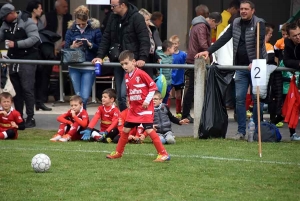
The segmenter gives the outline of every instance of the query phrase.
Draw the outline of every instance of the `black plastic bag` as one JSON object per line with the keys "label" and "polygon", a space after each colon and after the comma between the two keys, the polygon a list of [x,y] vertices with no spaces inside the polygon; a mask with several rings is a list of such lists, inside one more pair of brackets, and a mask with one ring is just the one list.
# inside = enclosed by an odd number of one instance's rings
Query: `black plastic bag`
{"label": "black plastic bag", "polygon": [[234,71],[227,71],[218,69],[216,65],[213,65],[208,68],[207,78],[206,76],[205,94],[203,107],[200,124],[198,132],[200,139],[215,138],[225,138],[227,132],[228,124],[228,117],[225,100],[226,92],[228,86],[233,78]]}

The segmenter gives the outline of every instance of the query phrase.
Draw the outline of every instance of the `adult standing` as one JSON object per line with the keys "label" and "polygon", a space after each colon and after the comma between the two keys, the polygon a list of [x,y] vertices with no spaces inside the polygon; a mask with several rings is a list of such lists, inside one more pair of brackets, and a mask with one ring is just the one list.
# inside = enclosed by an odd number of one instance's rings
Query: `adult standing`
{"label": "adult standing", "polygon": [[[34,60],[39,58],[38,47],[40,39],[37,26],[33,21],[28,13],[24,13],[20,11],[15,11],[15,7],[11,4],[6,4],[1,7],[0,13],[0,19],[4,21],[0,29],[0,41],[7,40],[8,51],[7,56],[12,59]],[[34,92],[34,88],[36,65],[32,64],[13,64],[10,68],[10,78],[16,92],[16,96],[14,98],[14,104],[16,109],[21,115],[23,118],[23,113],[24,101],[25,101],[27,117],[26,119],[25,126],[26,128],[35,127],[36,125],[34,117],[34,105],[35,101]]]}
{"label": "adult standing", "polygon": [[[85,6],[81,5],[74,10],[75,21],[69,23],[69,28],[67,31],[65,38],[65,47],[74,49],[78,48],[82,49],[85,53],[86,61],[91,61],[96,55],[98,50],[102,35],[100,29],[100,22],[96,19],[93,18],[89,19],[89,9]],[[94,83],[96,75],[95,74],[95,66],[84,66],[82,67],[70,65],[69,68],[69,73],[73,86],[75,93],[81,97],[83,101],[83,108],[86,109],[88,100],[91,94],[92,86]]]}
{"label": "adult standing", "polygon": [[[101,41],[100,46],[97,53],[97,57],[92,60],[92,64],[98,61],[103,64],[103,58],[108,54],[111,62],[118,62],[118,53],[124,50],[129,50],[133,52],[138,67],[142,68],[147,60],[149,55],[150,44],[149,33],[144,19],[142,15],[138,13],[138,9],[132,4],[127,1],[129,0],[111,0],[111,8],[113,12],[108,22]],[[116,82],[117,98],[120,110],[122,111],[127,108],[126,105],[126,88],[124,80],[124,70],[120,67],[116,67],[114,70],[114,74]],[[116,51],[109,51],[113,46]]]}
{"label": "adult standing", "polygon": [[[52,70],[52,66],[46,65],[37,65],[37,67],[35,79],[35,104],[36,110],[42,109],[42,110],[46,111],[50,111],[53,109],[48,107],[44,104],[44,103],[48,101],[48,88],[50,79],[50,75]],[[38,0],[31,0],[27,5],[26,11],[30,13],[32,19],[37,26],[39,31],[43,29],[44,29],[44,25],[41,19],[40,18],[42,14],[43,11],[41,2]]]}
{"label": "adult standing", "polygon": [[228,26],[230,18],[235,15],[239,12],[240,2],[239,0],[235,0],[231,1],[227,9],[225,10],[221,13],[222,17],[222,23],[217,26],[216,40],[217,39],[218,39],[222,31]]}
{"label": "adult standing", "polygon": [[56,0],[55,3],[55,10],[49,12],[42,16],[42,19],[44,23],[46,31],[47,30],[49,30],[56,33],[62,37],[62,38],[55,43],[55,54],[59,54],[61,49],[64,47],[65,41],[65,35],[67,30],[68,24],[68,22],[72,20],[72,15],[68,13],[68,2],[65,0]]}
{"label": "adult standing", "polygon": [[[246,114],[245,101],[248,88],[249,84],[251,85],[251,75],[250,71],[252,65],[252,61],[256,58],[256,51],[257,53],[256,43],[257,23],[261,24],[260,25],[260,38],[259,42],[260,52],[260,58],[267,59],[267,55],[265,45],[265,27],[264,20],[254,15],[255,9],[255,5],[251,1],[247,0],[242,0],[240,6],[240,13],[241,17],[236,18],[224,34],[206,51],[197,54],[195,57],[196,58],[203,56],[206,58],[228,42],[233,37],[233,59],[234,65],[244,66],[248,66],[249,70],[236,70],[235,84],[236,94],[236,108],[238,125],[238,129],[237,133],[233,139],[237,139],[244,140],[246,132]],[[257,111],[256,98],[254,98],[253,118],[256,125],[257,125]],[[261,101],[261,116],[262,114],[263,104]]]}
{"label": "adult standing", "polygon": [[[160,47],[162,43],[158,33],[158,31],[153,23],[150,21],[151,15],[146,9],[143,8],[139,10],[139,12],[144,18],[149,32],[150,44],[151,44],[149,52],[149,60],[148,58],[149,63],[157,63],[160,58],[159,57],[156,53],[156,50],[159,45]],[[153,79],[153,77],[154,69],[150,68],[144,68],[145,72]]]}
{"label": "adult standing", "polygon": [[[187,53],[186,64],[194,64],[194,57],[198,52],[207,50],[211,43],[211,29],[215,29],[217,25],[221,22],[221,17],[220,13],[214,12],[209,14],[207,18],[201,15],[195,17],[192,21],[192,26],[190,30],[189,37],[189,44]],[[191,124],[195,120],[191,117],[190,112],[192,105],[194,94],[194,70],[189,70],[189,85],[183,101],[183,108],[182,119],[188,118]],[[201,7],[205,7],[203,4]],[[196,7],[199,8],[199,6]],[[195,12],[198,13],[200,12]],[[201,13],[204,14],[206,13]]]}

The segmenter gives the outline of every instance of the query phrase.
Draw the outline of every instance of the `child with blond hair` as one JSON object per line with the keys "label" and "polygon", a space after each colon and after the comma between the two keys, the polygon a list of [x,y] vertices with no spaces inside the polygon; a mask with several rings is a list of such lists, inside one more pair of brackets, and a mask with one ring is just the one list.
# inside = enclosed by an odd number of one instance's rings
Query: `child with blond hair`
{"label": "child with blond hair", "polygon": [[[181,68],[177,69],[172,69],[172,87],[176,88],[175,89],[176,107],[176,117],[180,119],[181,119],[182,115],[181,114],[182,105],[181,104],[182,95],[182,91],[184,88],[184,76],[185,70]],[[176,35],[174,35],[170,37],[169,41],[170,41],[173,43],[174,47],[173,60],[173,64],[185,64],[186,62],[186,58],[187,54],[179,49],[180,41],[179,37]]]}
{"label": "child with blond hair", "polygon": [[77,140],[80,140],[81,136],[79,131],[86,128],[88,124],[89,118],[87,111],[83,108],[83,101],[81,97],[77,95],[75,95],[70,98],[70,106],[71,108],[66,112],[57,117],[57,121],[60,122],[59,128],[57,132],[50,140],[50,141],[55,142],[59,141],[60,142],[65,142]]}

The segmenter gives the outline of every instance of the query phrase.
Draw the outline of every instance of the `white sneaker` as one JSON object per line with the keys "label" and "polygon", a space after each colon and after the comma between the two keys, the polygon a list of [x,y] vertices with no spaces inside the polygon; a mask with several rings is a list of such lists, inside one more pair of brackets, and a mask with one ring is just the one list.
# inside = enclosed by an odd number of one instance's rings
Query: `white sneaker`
{"label": "white sneaker", "polygon": [[60,138],[61,140],[62,136],[58,134],[55,134],[50,140],[50,141],[55,142],[57,142]]}
{"label": "white sneaker", "polygon": [[295,133],[290,137],[291,139],[291,141],[300,141],[300,136],[299,136]]}
{"label": "white sneaker", "polygon": [[59,139],[60,142],[66,142],[71,140],[71,136],[68,134],[64,135],[63,134],[62,138]]}

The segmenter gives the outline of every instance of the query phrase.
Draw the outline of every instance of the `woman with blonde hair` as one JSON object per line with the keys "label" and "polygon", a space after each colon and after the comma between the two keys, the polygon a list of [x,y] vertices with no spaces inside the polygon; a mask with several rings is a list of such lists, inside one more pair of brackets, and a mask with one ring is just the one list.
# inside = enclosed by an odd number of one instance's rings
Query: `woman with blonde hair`
{"label": "woman with blonde hair", "polygon": [[[90,61],[96,57],[98,48],[101,41],[102,35],[100,29],[100,23],[97,19],[93,18],[89,19],[89,9],[85,6],[81,5],[75,9],[74,13],[75,17],[75,20],[69,22],[68,27],[65,38],[65,48],[72,48],[74,49],[79,48],[85,52],[86,61]],[[92,87],[96,77],[95,72],[95,66],[74,66],[70,65],[69,68],[69,74],[72,81],[73,87],[76,94],[82,97],[83,101],[83,106],[86,110],[87,103],[91,93]]]}
{"label": "woman with blonde hair", "polygon": [[[139,10],[139,13],[144,17],[145,21],[146,24],[149,31],[150,44],[151,44],[149,52],[149,57],[148,59],[149,63],[157,63],[160,58],[156,55],[156,51],[157,47],[161,47],[162,43],[160,37],[159,39],[159,34],[156,28],[152,22],[150,21],[151,15],[152,14],[145,9],[143,8]],[[149,74],[149,75],[152,79],[153,77],[153,69],[142,68]]]}

